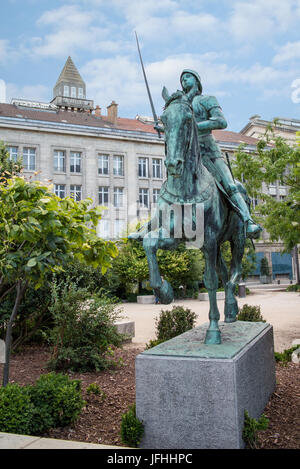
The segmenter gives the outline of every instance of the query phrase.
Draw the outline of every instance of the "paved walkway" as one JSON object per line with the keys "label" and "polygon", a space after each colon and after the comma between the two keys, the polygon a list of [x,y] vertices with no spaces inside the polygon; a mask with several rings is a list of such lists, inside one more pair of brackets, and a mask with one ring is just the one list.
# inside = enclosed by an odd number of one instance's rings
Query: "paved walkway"
{"label": "paved walkway", "polygon": [[[275,351],[280,352],[287,348],[290,348],[293,340],[300,338],[300,294],[296,292],[276,291],[257,289],[252,288],[250,294],[244,298],[240,298],[238,301],[240,307],[246,304],[260,306],[263,318],[269,323],[273,325]],[[197,322],[197,326],[208,321],[208,317],[209,305],[208,301],[190,300],[177,300],[170,305],[143,305],[135,303],[125,303],[123,306],[124,316],[130,320],[135,322],[135,336],[132,342],[135,344],[144,345],[156,337],[155,318],[159,316],[161,309],[165,310],[170,309],[175,305],[181,305],[194,311],[198,315]],[[222,322],[224,319],[223,313],[224,305],[224,300],[218,300],[218,303]]]}
{"label": "paved walkway", "polygon": [[7,433],[0,433],[0,449],[99,449],[113,449],[111,450],[126,449],[125,447],[109,446],[89,443],[83,442],[78,442],[66,440],[43,438],[33,436],[19,435]]}

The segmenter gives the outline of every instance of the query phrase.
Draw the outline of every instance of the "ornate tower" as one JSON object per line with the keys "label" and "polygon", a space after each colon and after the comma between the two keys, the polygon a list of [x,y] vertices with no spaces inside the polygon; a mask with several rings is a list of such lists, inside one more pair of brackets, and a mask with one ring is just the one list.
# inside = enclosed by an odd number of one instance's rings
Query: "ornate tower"
{"label": "ornate tower", "polygon": [[73,111],[90,111],[94,109],[94,104],[92,100],[86,100],[86,85],[73,62],[70,56],[69,56],[57,81],[53,91],[53,100],[50,102],[61,108]]}

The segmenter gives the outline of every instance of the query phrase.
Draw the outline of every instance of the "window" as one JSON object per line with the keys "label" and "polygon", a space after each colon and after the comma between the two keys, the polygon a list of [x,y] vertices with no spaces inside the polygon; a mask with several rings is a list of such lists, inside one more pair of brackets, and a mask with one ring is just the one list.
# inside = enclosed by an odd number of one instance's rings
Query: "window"
{"label": "window", "polygon": [[74,198],[75,201],[80,201],[82,198],[82,186],[80,185],[70,185],[70,197]]}
{"label": "window", "polygon": [[110,220],[106,219],[101,219],[98,225],[97,226],[97,232],[98,236],[102,238],[107,239],[110,237]]}
{"label": "window", "polygon": [[153,159],[152,162],[152,174],[153,178],[157,178],[161,179],[162,177],[162,160],[160,159]]}
{"label": "window", "polygon": [[55,150],[54,153],[54,170],[57,171],[61,172],[65,172],[65,151],[57,150]]}
{"label": "window", "polygon": [[158,201],[160,190],[161,189],[153,189],[153,203],[157,203]]}
{"label": "window", "polygon": [[9,159],[15,162],[16,162],[16,161],[18,157],[18,147],[10,146],[6,148],[8,149],[7,150],[9,154]]}
{"label": "window", "polygon": [[108,175],[109,173],[109,159],[108,155],[103,155],[99,154],[98,157],[98,174],[101,175]]}
{"label": "window", "polygon": [[148,208],[149,206],[149,190],[146,188],[141,188],[139,191],[139,200],[141,208]]}
{"label": "window", "polygon": [[64,198],[66,194],[66,190],[65,192],[66,186],[62,184],[55,184],[54,187],[54,191],[55,195],[61,198]]}
{"label": "window", "polygon": [[76,98],[76,87],[71,87],[71,96],[72,98]]}
{"label": "window", "polygon": [[117,219],[115,220],[114,221],[114,237],[116,238],[120,238],[123,233],[125,224],[125,222],[126,221]]}
{"label": "window", "polygon": [[148,159],[143,157],[140,157],[138,163],[138,173],[139,177],[148,177]]}
{"label": "window", "polygon": [[123,156],[114,156],[113,159],[113,174],[119,176],[123,176],[124,174],[124,167]]}
{"label": "window", "polygon": [[23,165],[25,170],[35,170],[36,162],[36,151],[34,148],[24,147],[23,150]]}
{"label": "window", "polygon": [[109,188],[106,186],[101,186],[100,188],[99,186],[98,193],[99,201],[99,205],[106,206],[108,205],[109,199]]}
{"label": "window", "polygon": [[81,171],[81,153],[79,152],[72,152],[71,150],[70,155],[70,172],[75,173],[80,173]]}
{"label": "window", "polygon": [[114,187],[114,206],[115,208],[119,208],[123,207],[123,188],[116,187],[115,189]]}
{"label": "window", "polygon": [[65,97],[69,97],[69,86],[65,85],[64,86],[64,95]]}
{"label": "window", "polygon": [[78,88],[78,98],[83,99],[84,97],[83,88]]}

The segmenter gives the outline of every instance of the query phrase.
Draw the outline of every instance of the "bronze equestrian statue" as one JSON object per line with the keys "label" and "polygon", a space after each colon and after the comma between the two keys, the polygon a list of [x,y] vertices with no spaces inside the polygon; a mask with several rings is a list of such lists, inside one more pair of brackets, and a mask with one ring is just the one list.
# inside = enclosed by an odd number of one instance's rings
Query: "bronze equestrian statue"
{"label": "bronze equestrian statue", "polygon": [[[238,311],[238,307],[234,292],[242,272],[242,259],[244,252],[246,237],[258,238],[262,228],[253,221],[250,214],[250,200],[242,184],[234,180],[229,167],[212,135],[212,129],[226,128],[227,124],[220,107],[215,97],[202,95],[202,85],[199,75],[194,70],[184,70],[179,78],[183,89],[170,95],[164,86],[162,95],[165,101],[165,108],[161,117],[162,127],[156,123],[154,129],[165,133],[165,163],[167,170],[167,178],[161,189],[155,213],[151,220],[135,233],[131,234],[128,238],[142,241],[147,256],[150,276],[150,284],[162,304],[170,304],[174,297],[171,285],[161,278],[156,256],[157,249],[175,249],[181,241],[194,241],[197,236],[201,238],[201,248],[205,258],[204,284],[208,291],[210,304],[209,317],[209,325],[205,340],[205,344],[221,344],[221,335],[218,323],[220,316],[216,299],[219,275],[223,283],[225,291],[225,322],[235,322]],[[232,259],[229,273],[221,253],[221,245],[228,240],[231,246]]]}

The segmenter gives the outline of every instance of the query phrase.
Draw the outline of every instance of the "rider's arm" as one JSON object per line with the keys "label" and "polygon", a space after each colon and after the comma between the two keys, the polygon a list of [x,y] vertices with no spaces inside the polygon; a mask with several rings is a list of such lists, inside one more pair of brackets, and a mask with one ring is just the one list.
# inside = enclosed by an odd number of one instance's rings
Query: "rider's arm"
{"label": "rider's arm", "polygon": [[210,96],[205,106],[208,115],[208,119],[203,121],[197,122],[197,126],[199,130],[208,130],[208,131],[216,129],[223,129],[227,127],[227,122],[223,114],[222,110],[215,97]]}

